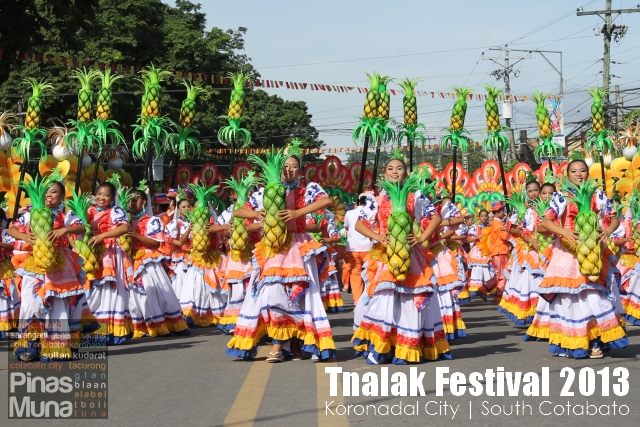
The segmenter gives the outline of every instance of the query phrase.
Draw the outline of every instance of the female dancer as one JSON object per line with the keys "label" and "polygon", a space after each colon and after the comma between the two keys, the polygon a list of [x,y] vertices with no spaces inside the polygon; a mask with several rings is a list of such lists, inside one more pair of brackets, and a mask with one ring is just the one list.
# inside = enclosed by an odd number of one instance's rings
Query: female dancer
{"label": "female dancer", "polygon": [[186,220],[186,216],[191,208],[189,201],[184,191],[180,191],[176,197],[176,208],[174,218],[168,222],[165,228],[165,245],[168,249],[164,250],[165,254],[172,256],[169,265],[169,273],[175,295],[179,298],[181,294],[185,275],[189,264],[186,263],[191,247],[191,224]]}
{"label": "female dancer", "polygon": [[[229,356],[250,359],[255,358],[260,340],[267,335],[274,342],[266,360],[271,363],[284,361],[283,351],[290,352],[294,359],[301,359],[301,351],[311,354],[319,359],[335,359],[335,346],[326,313],[321,302],[316,256],[326,249],[306,232],[306,215],[329,206],[331,202],[326,192],[316,183],[310,183],[305,187],[301,187],[299,181],[301,168],[300,153],[294,147],[289,149],[286,160],[279,151],[267,154],[267,164],[257,157],[253,159],[263,166],[263,171],[267,178],[267,187],[276,185],[281,181],[286,191],[285,201],[287,209],[279,211],[279,218],[286,223],[288,237],[284,245],[274,252],[268,247],[264,239],[256,245],[252,261],[254,269],[249,284],[249,290],[241,309],[233,338],[229,342],[227,352]],[[263,221],[265,216],[262,191],[253,194],[245,206],[233,212],[236,217]]]}
{"label": "female dancer", "polygon": [[[379,197],[369,197],[355,226],[356,231],[376,242],[370,252],[370,259],[364,266],[365,291],[359,301],[355,311],[353,343],[357,354],[366,357],[368,364],[379,364],[391,360],[395,364],[420,363],[426,360],[451,359],[450,349],[444,333],[438,298],[433,298],[435,278],[433,270],[434,258],[422,245],[440,226],[441,218],[431,202],[420,192],[409,193],[406,203],[406,211],[411,218],[426,226],[418,239],[413,234],[406,237],[412,246],[410,250],[410,269],[404,280],[398,280],[391,272],[386,255],[386,247],[389,243],[387,224],[393,209],[392,201],[385,191],[381,190]],[[406,165],[401,157],[395,154],[385,167],[385,179],[393,185],[403,183],[406,177]]]}
{"label": "female dancer", "polygon": [[88,208],[87,219],[91,226],[93,235],[88,244],[102,254],[99,271],[95,273],[95,279],[92,283],[91,292],[88,298],[89,307],[100,325],[97,335],[107,336],[110,344],[120,344],[126,341],[133,333],[133,326],[129,308],[129,290],[136,286],[133,276],[133,266],[130,258],[124,251],[116,239],[129,232],[130,226],[125,211],[115,205],[116,187],[111,183],[105,182],[98,187],[95,199],[97,204]]}
{"label": "female dancer", "polygon": [[[540,191],[540,199],[534,203],[535,223],[535,236],[539,243],[538,252],[540,262],[539,267],[544,278],[549,258],[552,252],[551,244],[555,238],[554,234],[547,232],[541,224],[543,218],[546,211],[549,207],[554,193],[556,192],[556,188],[554,184],[547,182],[542,185]],[[524,341],[533,340],[548,340],[550,329],[550,317],[547,299],[538,297],[535,314],[529,327],[523,339]],[[537,293],[538,284],[534,290]],[[556,225],[561,224],[556,220]]]}
{"label": "female dancer", "polygon": [[437,294],[445,333],[448,341],[458,338],[466,337],[466,328],[460,312],[460,304],[457,296],[462,290],[467,282],[464,270],[464,261],[457,251],[458,243],[451,239],[455,236],[456,227],[464,222],[459,210],[448,196],[441,199],[440,203],[436,204],[436,208],[442,219],[440,232],[434,233],[430,240],[430,248],[437,260],[433,270],[437,280]]}
{"label": "female dancer", "polygon": [[[600,274],[587,276],[580,273],[580,265],[576,256],[576,229],[575,222],[580,211],[592,210],[600,219],[602,230],[596,240],[607,239],[619,224],[610,201],[599,188],[589,200],[583,200],[580,194],[572,195],[569,189],[565,194],[556,192],[541,224],[546,230],[562,236],[553,242],[551,254],[545,276],[538,288],[538,294],[549,301],[550,323],[549,349],[552,354],[568,357],[581,358],[603,358],[603,350],[615,348],[625,348],[628,342],[623,326],[624,322],[618,313],[613,302],[607,297],[610,293],[610,287],[615,285],[615,269],[604,254],[601,258],[602,266]],[[564,184],[570,189],[590,187],[595,184],[588,182],[588,167],[584,160],[575,159],[570,162],[567,169],[567,177],[570,184]],[[563,226],[558,226],[553,222],[558,218]]]}
{"label": "female dancer", "polygon": [[469,279],[469,288],[470,296],[476,296],[479,287],[484,285],[494,277],[495,272],[488,256],[482,255],[481,245],[479,243],[490,230],[489,214],[486,209],[482,209],[478,215],[478,223],[476,227],[476,235],[472,240],[475,244],[470,251],[469,256],[468,267],[471,271]]}
{"label": "female dancer", "polygon": [[315,215],[307,215],[307,231],[313,232],[312,236],[320,243],[328,249],[317,257],[319,278],[320,282],[323,305],[326,311],[332,313],[344,311],[344,302],[340,293],[340,288],[337,277],[337,270],[336,263],[337,251],[332,244],[340,241],[337,227],[334,220],[335,215],[327,209],[323,212]]}
{"label": "female dancer", "polygon": [[[246,295],[246,291],[251,275],[252,267],[251,260],[254,247],[261,239],[262,222],[233,217],[233,211],[245,205],[252,189],[258,184],[259,180],[253,174],[252,170],[240,182],[230,178],[227,182],[236,195],[236,203],[232,205],[218,217],[218,223],[227,224],[233,221],[234,226],[230,232],[230,244],[226,271],[222,286],[223,292],[227,293],[228,297],[226,308],[217,328],[226,334],[233,335],[239,314]],[[259,192],[264,191],[260,188]]]}
{"label": "female dancer", "polygon": [[[14,346],[14,354],[20,360],[29,361],[39,357],[43,360],[71,359],[80,341],[80,331],[83,324],[92,324],[96,321],[89,312],[84,295],[89,285],[84,272],[79,263],[79,256],[70,250],[67,236],[85,233],[83,224],[79,217],[72,212],[65,213],[63,203],[65,191],[64,185],[53,176],[42,179],[40,186],[47,188],[44,200],[40,191],[28,191],[34,209],[44,205],[51,210],[53,217],[53,229],[49,232],[47,237],[55,246],[53,265],[46,269],[38,266],[32,251],[36,244],[37,238],[31,226],[31,211],[27,212],[20,217],[17,222],[9,227],[8,234],[15,239],[22,242],[23,255],[14,258],[17,265],[16,274],[21,280],[21,321],[19,327],[22,337]],[[42,338],[39,344],[27,337],[34,331]]]}
{"label": "female dancer", "polygon": [[204,207],[209,216],[208,228],[199,232],[204,235],[209,232],[209,247],[204,251],[197,251],[193,244],[198,238],[198,229],[191,230],[192,240],[192,247],[185,263],[187,267],[183,277],[181,292],[179,296],[180,305],[188,324],[199,327],[217,326],[224,313],[228,295],[222,293],[222,285],[227,259],[226,255],[220,252],[221,237],[217,234],[230,229],[230,224],[221,225],[216,223],[211,211],[207,205],[206,197],[212,188],[206,189],[202,187],[192,187],[196,194],[197,200],[193,215],[197,214],[198,206]]}
{"label": "female dancer", "polygon": [[132,215],[132,229],[129,233],[133,239],[132,256],[134,264],[133,269],[133,277],[140,291],[130,293],[130,309],[134,330],[134,338],[146,336],[156,337],[177,333],[188,334],[189,331],[182,314],[179,302],[171,286],[170,281],[162,266],[162,262],[168,257],[159,251],[161,244],[164,240],[163,226],[161,220],[154,216],[149,216],[145,208],[148,198],[145,192],[138,190],[132,190],[129,208]]}
{"label": "female dancer", "polygon": [[504,293],[499,305],[498,311],[506,315],[515,325],[520,327],[530,325],[535,314],[538,298],[534,291],[542,278],[543,272],[540,268],[539,255],[538,256],[539,243],[534,233],[537,220],[535,210],[531,207],[531,203],[539,198],[540,186],[537,181],[529,181],[526,185],[526,196],[529,202],[525,204],[520,201],[516,202],[517,224],[516,232],[512,227],[512,233],[520,234],[514,238],[515,242],[510,266]]}

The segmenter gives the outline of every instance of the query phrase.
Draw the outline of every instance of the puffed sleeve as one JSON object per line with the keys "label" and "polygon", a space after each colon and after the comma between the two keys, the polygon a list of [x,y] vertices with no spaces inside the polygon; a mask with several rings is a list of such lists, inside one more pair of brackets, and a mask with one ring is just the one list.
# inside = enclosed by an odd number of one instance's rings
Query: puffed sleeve
{"label": "puffed sleeve", "polygon": [[255,192],[251,195],[243,207],[254,211],[263,210],[263,203],[264,187],[261,187]]}
{"label": "puffed sleeve", "polygon": [[112,222],[116,227],[125,224],[129,224],[126,212],[122,209],[116,206],[111,209],[110,217]]}
{"label": "puffed sleeve", "polygon": [[460,210],[458,208],[455,204],[449,201],[442,207],[441,215],[442,219],[447,219],[461,216]]}
{"label": "puffed sleeve", "polygon": [[612,202],[601,189],[598,189],[594,195],[592,201],[592,210],[596,212],[601,220],[601,227],[606,228],[610,226],[612,218],[615,217],[615,210],[613,206]]}
{"label": "puffed sleeve", "polygon": [[232,219],[233,215],[233,205],[231,205],[217,217],[217,224],[220,225],[225,225],[230,223]]}
{"label": "puffed sleeve", "polygon": [[456,235],[461,236],[466,236],[468,233],[468,228],[466,224],[462,223],[457,228],[455,232]]}
{"label": "puffed sleeve", "polygon": [[326,215],[327,229],[327,235],[331,238],[335,238],[339,237],[338,230],[338,228],[335,222],[335,215],[331,214]]}
{"label": "puffed sleeve", "polygon": [[309,205],[315,202],[319,199],[323,197],[328,197],[328,195],[320,185],[314,182],[310,182],[306,187],[304,195],[304,200],[306,205]]}
{"label": "puffed sleeve", "polygon": [[10,244],[14,244],[16,240],[11,236],[8,234],[8,230],[7,229],[3,229],[1,233],[1,238],[3,243]]}
{"label": "puffed sleeve", "polygon": [[555,192],[552,197],[549,208],[545,211],[544,216],[548,217],[555,221],[563,215],[568,203],[568,199],[560,192]]}
{"label": "puffed sleeve", "polygon": [[361,207],[359,217],[359,219],[373,223],[376,218],[379,206],[378,202],[376,198],[373,193],[368,192],[366,196],[366,201],[365,205]]}
{"label": "puffed sleeve", "polygon": [[146,233],[147,237],[157,241],[161,242],[165,241],[162,222],[159,218],[154,216],[150,218],[146,225]]}
{"label": "puffed sleeve", "polygon": [[477,237],[478,235],[478,230],[476,225],[475,224],[471,224],[473,225],[469,226],[467,234],[472,237]]}
{"label": "puffed sleeve", "polygon": [[172,220],[166,225],[165,230],[165,240],[170,243],[174,240],[178,238],[178,226],[176,220]]}
{"label": "puffed sleeve", "polygon": [[437,214],[437,211],[432,203],[419,189],[415,194],[414,217],[419,222],[423,219],[430,219],[432,216]]}
{"label": "puffed sleeve", "polygon": [[65,222],[64,220],[65,227],[69,227],[79,225],[84,225],[83,221],[77,216],[75,212],[71,211],[70,211],[66,213],[65,218]]}
{"label": "puffed sleeve", "polygon": [[625,227],[624,222],[621,222],[617,228],[610,236],[611,240],[615,241],[626,237],[626,231]]}
{"label": "puffed sleeve", "polygon": [[309,225],[314,225],[316,224],[316,220],[312,213],[308,213],[310,214],[306,214],[305,219],[305,223]]}

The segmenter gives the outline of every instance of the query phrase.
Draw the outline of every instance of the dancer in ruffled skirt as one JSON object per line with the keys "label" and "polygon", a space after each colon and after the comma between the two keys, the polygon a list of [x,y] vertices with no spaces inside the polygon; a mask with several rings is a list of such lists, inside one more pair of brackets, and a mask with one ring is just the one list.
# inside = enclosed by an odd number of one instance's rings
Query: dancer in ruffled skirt
{"label": "dancer in ruffled skirt", "polygon": [[[577,159],[570,162],[567,169],[568,180],[563,183],[564,191],[555,193],[550,206],[543,218],[542,225],[545,229],[562,237],[553,242],[551,254],[545,276],[538,289],[538,293],[549,302],[550,325],[549,349],[552,354],[577,358],[602,358],[605,350],[627,347],[628,341],[624,328],[624,321],[618,313],[611,296],[611,287],[616,285],[615,275],[617,270],[606,256],[608,249],[601,243],[601,239],[607,239],[619,224],[611,203],[602,190],[595,189],[596,185],[588,179],[589,170],[584,160]],[[577,240],[576,221],[591,221],[592,212],[597,216],[602,232],[597,236],[588,235],[589,240],[596,236],[601,254],[596,264],[581,266],[577,258],[577,251],[582,247]],[[562,222],[562,228],[553,222],[558,219]]]}
{"label": "dancer in ruffled skirt", "polygon": [[[234,215],[240,218],[253,219],[260,222],[265,221],[264,236],[253,252],[253,269],[247,292],[236,326],[234,336],[228,344],[227,355],[250,360],[256,356],[259,343],[265,337],[270,337],[273,343],[266,362],[280,362],[289,357],[299,359],[305,354],[311,354],[314,359],[335,359],[335,345],[326,313],[322,304],[316,257],[326,249],[306,232],[306,215],[329,206],[331,202],[326,192],[317,183],[309,183],[306,187],[300,186],[299,179],[301,170],[300,153],[295,146],[288,151],[286,160],[280,152],[268,152],[266,163],[259,158],[252,157],[253,161],[261,165],[266,178],[266,186],[263,192],[253,194],[245,206],[235,211]],[[284,195],[286,209],[278,211],[278,199]]]}
{"label": "dancer in ruffled skirt", "polygon": [[[366,357],[368,364],[378,364],[390,361],[395,364],[421,363],[428,360],[452,359],[444,329],[438,298],[435,294],[436,280],[434,272],[435,260],[432,254],[421,245],[440,227],[441,218],[429,199],[419,190],[408,194],[404,200],[395,195],[393,202],[385,190],[377,197],[369,196],[355,227],[360,234],[376,242],[370,252],[363,274],[365,281],[365,290],[356,307],[354,315],[354,334],[351,340],[357,355]],[[417,238],[412,234],[406,237],[410,245],[410,268],[404,277],[396,277],[390,266],[386,246],[390,244],[387,227],[390,214],[403,210],[404,204],[411,219],[423,224],[421,236]],[[385,179],[392,185],[398,185],[405,180],[407,170],[404,161],[397,153],[385,166]]]}
{"label": "dancer in ruffled skirt", "polygon": [[478,288],[489,282],[494,277],[495,272],[488,256],[483,255],[481,242],[485,236],[490,230],[489,216],[487,210],[483,209],[478,213],[478,223],[476,227],[476,236],[472,239],[474,243],[468,257],[468,268],[470,269],[469,286],[470,297],[477,296]]}
{"label": "dancer in ruffled skirt", "polygon": [[69,360],[77,352],[82,328],[86,326],[85,333],[96,329],[95,319],[89,312],[84,293],[89,289],[89,283],[81,267],[78,255],[70,250],[67,236],[81,234],[85,231],[83,223],[74,212],[65,213],[63,204],[65,187],[54,175],[43,179],[40,184],[41,188],[46,188],[46,192],[28,190],[34,208],[41,212],[45,206],[51,211],[53,228],[46,237],[54,246],[50,266],[43,266],[41,259],[36,260],[34,252],[42,242],[34,233],[31,211],[26,212],[9,229],[8,234],[19,242],[14,263],[17,267],[15,273],[20,282],[21,292],[20,321],[19,330],[21,337],[14,345],[14,355],[22,361],[30,361],[39,358],[43,360]]}
{"label": "dancer in ruffled skirt", "polygon": [[184,320],[179,302],[171,286],[171,282],[161,264],[169,257],[158,250],[164,241],[164,226],[158,217],[148,215],[146,209],[148,197],[145,192],[133,189],[130,201],[130,211],[132,215],[132,221],[130,234],[133,240],[132,252],[133,266],[133,277],[138,285],[139,292],[131,292],[129,305],[134,329],[133,339],[145,336],[155,337],[170,335],[174,333],[188,334],[189,330]]}
{"label": "dancer in ruffled skirt", "polygon": [[129,292],[137,286],[133,278],[133,267],[131,259],[122,248],[118,242],[118,238],[130,231],[130,225],[125,211],[115,205],[116,189],[112,183],[105,182],[98,187],[95,198],[96,206],[91,206],[87,212],[87,218],[91,226],[93,236],[88,243],[99,254],[101,253],[99,270],[95,274],[91,286],[91,290],[88,300],[89,307],[100,325],[97,335],[107,337],[110,343],[121,344],[133,335],[133,326],[129,306]]}
{"label": "dancer in ruffled skirt", "polygon": [[622,307],[624,311],[623,317],[629,323],[640,327],[640,259],[637,257],[640,252],[640,194],[636,188],[630,198],[628,212],[629,219],[625,221],[625,242],[621,248],[623,252],[621,255],[619,264],[622,276],[620,290]]}

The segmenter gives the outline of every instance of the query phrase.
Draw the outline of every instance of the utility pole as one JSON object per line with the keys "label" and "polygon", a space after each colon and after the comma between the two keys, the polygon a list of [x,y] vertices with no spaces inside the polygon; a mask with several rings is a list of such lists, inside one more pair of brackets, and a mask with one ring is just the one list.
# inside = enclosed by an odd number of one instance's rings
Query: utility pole
{"label": "utility pole", "polygon": [[622,99],[620,95],[620,89],[619,85],[615,85],[615,124],[614,129],[619,129],[622,125],[623,120],[622,119],[622,112],[623,104]]}
{"label": "utility pole", "polygon": [[[498,80],[503,79],[505,88],[504,91],[505,97],[505,101],[503,105],[503,115],[505,119],[506,126],[511,130],[508,133],[508,137],[510,144],[510,149],[513,159],[518,159],[517,154],[514,135],[511,129],[511,114],[512,114],[510,94],[510,77],[512,73],[514,77],[518,77],[519,71],[512,69],[515,65],[525,59],[530,59],[532,55],[522,56],[510,56],[510,54],[513,50],[506,46],[499,46],[488,48],[491,50],[502,51],[504,55],[500,57],[486,57],[482,53],[482,60],[490,60],[503,68],[490,73]],[[518,59],[515,63],[511,64],[510,60]],[[502,65],[499,60],[504,60]]]}
{"label": "utility pole", "polygon": [[[602,86],[607,92],[605,100],[608,107],[609,99],[608,93],[610,85],[610,46],[612,37],[616,41],[622,40],[627,30],[627,26],[617,26],[613,24],[613,20],[623,13],[635,13],[640,12],[640,4],[634,9],[621,9],[611,10],[612,0],[606,0],[606,9],[597,11],[587,11],[577,10],[577,16],[585,16],[596,15],[604,20],[604,25],[601,30],[604,38],[603,74],[603,82]],[[611,16],[616,13],[615,17]]]}

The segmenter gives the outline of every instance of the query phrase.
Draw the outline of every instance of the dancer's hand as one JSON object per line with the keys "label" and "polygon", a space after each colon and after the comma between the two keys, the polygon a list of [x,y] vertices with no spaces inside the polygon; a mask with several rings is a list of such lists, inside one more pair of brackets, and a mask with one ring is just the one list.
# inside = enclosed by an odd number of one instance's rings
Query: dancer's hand
{"label": "dancer's hand", "polygon": [[32,232],[28,233],[24,233],[24,237],[21,240],[33,246],[35,243],[37,239],[37,236]]}
{"label": "dancer's hand", "polygon": [[607,240],[614,230],[612,230],[608,227],[604,229],[599,229],[600,233],[597,238],[597,240],[602,242],[606,240]]}
{"label": "dancer's hand", "polygon": [[68,232],[68,229],[65,227],[59,229],[50,231],[47,235],[48,240],[52,242],[54,242],[58,239],[65,236]]}
{"label": "dancer's hand", "polygon": [[259,211],[254,211],[254,219],[261,222],[262,221],[264,221],[265,215],[265,214],[264,210],[257,210]]}
{"label": "dancer's hand", "polygon": [[417,239],[413,233],[411,233],[407,235],[406,240],[410,247],[413,247],[419,243],[418,238]]}
{"label": "dancer's hand", "polygon": [[375,238],[375,240],[379,243],[384,246],[388,245],[390,242],[388,235],[376,233],[377,234]]}
{"label": "dancer's hand", "polygon": [[570,242],[574,244],[576,243],[578,235],[580,234],[575,231],[567,230],[565,229],[563,233],[563,237],[564,237]]}
{"label": "dancer's hand", "polygon": [[100,235],[94,236],[87,242],[88,246],[92,247],[92,248],[101,243],[104,239],[103,235],[101,233]]}
{"label": "dancer's hand", "polygon": [[282,221],[287,222],[291,220],[293,220],[299,217],[298,211],[296,210],[292,210],[288,209],[286,210],[282,210],[278,212],[279,216]]}

